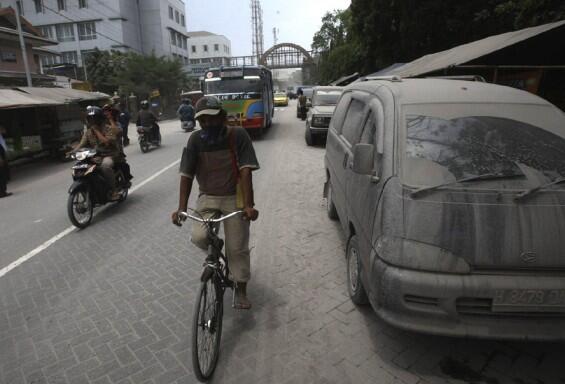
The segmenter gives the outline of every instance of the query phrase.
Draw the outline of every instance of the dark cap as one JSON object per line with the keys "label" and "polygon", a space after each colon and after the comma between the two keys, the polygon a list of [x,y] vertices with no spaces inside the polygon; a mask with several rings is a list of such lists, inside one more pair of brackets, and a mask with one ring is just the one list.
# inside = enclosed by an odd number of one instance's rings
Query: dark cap
{"label": "dark cap", "polygon": [[195,118],[199,118],[200,116],[205,115],[215,116],[219,114],[223,110],[221,101],[217,97],[211,96],[204,96],[196,102],[195,112],[196,110]]}

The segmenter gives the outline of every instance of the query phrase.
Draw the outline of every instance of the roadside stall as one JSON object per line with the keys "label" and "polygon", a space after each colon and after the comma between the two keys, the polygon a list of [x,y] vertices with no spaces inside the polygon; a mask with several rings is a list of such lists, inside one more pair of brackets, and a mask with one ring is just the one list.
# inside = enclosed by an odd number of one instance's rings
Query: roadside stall
{"label": "roadside stall", "polygon": [[108,99],[108,95],[101,93],[96,93],[60,88],[51,88],[22,87],[10,89],[0,89],[0,121],[7,129],[8,133],[6,139],[8,147],[8,159],[13,160],[47,153],[53,156],[59,156],[69,149],[71,145],[79,140],[84,129],[83,120],[83,112],[87,105],[94,104],[99,105],[105,103]]}
{"label": "roadside stall", "polygon": [[427,55],[404,65],[391,67],[369,76],[384,76],[397,75],[403,77],[454,77],[471,76],[484,79],[488,82],[515,87],[539,95],[565,110],[565,89],[563,85],[565,78],[565,52],[561,43],[565,38],[565,20],[492,36],[452,48],[448,50]]}

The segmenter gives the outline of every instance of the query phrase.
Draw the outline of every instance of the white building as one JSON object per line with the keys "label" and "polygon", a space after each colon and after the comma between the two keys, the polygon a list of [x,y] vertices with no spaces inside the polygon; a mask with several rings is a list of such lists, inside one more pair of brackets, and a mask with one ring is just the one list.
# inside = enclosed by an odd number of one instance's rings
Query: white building
{"label": "white building", "polygon": [[[71,63],[82,66],[83,56],[93,49],[130,51],[142,54],[149,54],[153,52],[158,56],[178,57],[186,64],[189,57],[186,28],[185,3],[181,0],[114,0],[110,1],[94,0],[22,0],[23,5],[22,14],[47,37],[58,41],[59,45],[51,48],[61,53],[61,57],[46,58],[44,64]],[[0,5],[15,7],[16,0],[0,0]]]}
{"label": "white building", "polygon": [[189,38],[188,42],[190,62],[189,73],[193,76],[197,77],[202,75],[209,67],[223,65],[230,65],[231,60],[231,42],[227,37],[220,35],[205,31],[187,32]]}

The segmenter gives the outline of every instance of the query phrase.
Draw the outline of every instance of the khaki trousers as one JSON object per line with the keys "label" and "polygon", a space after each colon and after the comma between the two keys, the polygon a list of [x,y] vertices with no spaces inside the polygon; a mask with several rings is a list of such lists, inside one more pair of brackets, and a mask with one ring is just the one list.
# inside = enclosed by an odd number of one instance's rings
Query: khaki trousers
{"label": "khaki trousers", "polygon": [[[250,255],[249,244],[250,222],[243,219],[240,214],[223,222],[225,235],[226,255],[228,259],[231,279],[236,282],[247,282],[250,278]],[[221,196],[201,195],[198,199],[197,206],[197,210],[204,218],[208,218],[218,213],[225,215],[237,211],[236,204],[236,196]],[[208,248],[207,233],[206,228],[202,223],[194,223],[192,227],[192,242],[198,247],[206,251]]]}

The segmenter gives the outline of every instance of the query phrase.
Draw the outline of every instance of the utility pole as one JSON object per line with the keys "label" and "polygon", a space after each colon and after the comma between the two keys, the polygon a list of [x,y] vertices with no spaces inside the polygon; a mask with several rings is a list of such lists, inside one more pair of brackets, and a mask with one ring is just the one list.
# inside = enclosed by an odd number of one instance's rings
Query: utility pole
{"label": "utility pole", "polygon": [[24,5],[20,2],[22,1],[17,1],[15,9],[16,16],[17,28],[22,54],[28,87],[32,87],[32,82],[31,75],[28,62],[27,52],[23,35],[20,17],[19,7]]}

